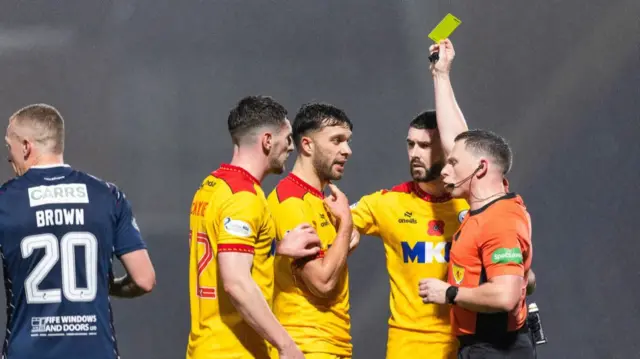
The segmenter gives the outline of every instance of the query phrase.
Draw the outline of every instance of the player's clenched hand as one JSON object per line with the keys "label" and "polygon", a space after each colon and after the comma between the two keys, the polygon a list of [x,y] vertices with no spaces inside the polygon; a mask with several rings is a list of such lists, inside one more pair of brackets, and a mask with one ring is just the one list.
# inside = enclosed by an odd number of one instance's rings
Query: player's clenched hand
{"label": "player's clenched hand", "polygon": [[424,303],[446,304],[446,290],[450,285],[447,283],[438,279],[432,278],[427,278],[419,281],[419,294]]}
{"label": "player's clenched hand", "polygon": [[320,240],[315,230],[311,225],[304,223],[287,232],[284,236],[284,238],[278,242],[276,250],[279,255],[295,258],[301,258],[316,255],[320,250]]}
{"label": "player's clenched hand", "polygon": [[330,195],[326,196],[324,200],[325,204],[329,209],[333,216],[335,216],[342,224],[346,224],[351,225],[352,221],[351,218],[351,214],[350,205],[348,199],[344,193],[335,185],[330,183],[328,186],[330,190]]}
{"label": "player's clenched hand", "polygon": [[437,44],[431,45],[429,49],[430,55],[437,52],[439,56],[439,59],[435,63],[431,63],[430,68],[433,75],[442,74],[447,74],[450,72],[453,60],[455,56],[455,51],[450,39],[446,39],[441,41]]}

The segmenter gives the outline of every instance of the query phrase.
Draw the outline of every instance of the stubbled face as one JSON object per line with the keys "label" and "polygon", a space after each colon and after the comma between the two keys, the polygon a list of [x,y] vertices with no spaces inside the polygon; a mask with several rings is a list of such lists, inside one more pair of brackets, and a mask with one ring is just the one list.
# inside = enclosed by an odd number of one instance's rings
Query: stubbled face
{"label": "stubbled face", "polygon": [[[453,197],[458,198],[466,198],[470,191],[470,186],[473,178],[469,178],[478,168],[480,164],[479,160],[473,154],[466,150],[466,144],[462,141],[456,141],[450,155],[447,159],[445,167],[442,169],[441,174],[446,187]],[[450,186],[450,184],[458,184],[458,186]],[[461,182],[468,178],[465,183],[459,183]]]}
{"label": "stubbled face", "polygon": [[417,129],[410,126],[408,133],[407,140],[407,148],[410,165],[410,172],[413,180],[419,182],[429,182],[439,178],[441,170],[444,165],[444,154],[442,148],[438,130]]}
{"label": "stubbled face", "polygon": [[294,147],[292,136],[292,128],[288,119],[287,119],[280,130],[272,135],[272,146],[268,156],[271,173],[282,174],[285,170],[286,162],[291,152],[293,151]]}
{"label": "stubbled face", "polygon": [[312,163],[322,181],[332,181],[341,179],[343,175],[345,165],[352,152],[349,143],[353,132],[346,126],[338,125],[334,126],[327,126],[307,137],[313,142]]}

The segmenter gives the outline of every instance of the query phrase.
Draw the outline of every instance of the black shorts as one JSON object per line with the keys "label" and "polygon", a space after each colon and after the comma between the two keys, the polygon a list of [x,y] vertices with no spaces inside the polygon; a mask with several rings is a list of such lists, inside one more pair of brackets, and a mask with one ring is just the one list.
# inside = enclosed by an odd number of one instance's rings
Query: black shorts
{"label": "black shorts", "polygon": [[501,341],[500,343],[476,340],[468,340],[472,338],[460,337],[460,348],[458,354],[458,359],[535,359],[536,357],[534,344],[528,332],[518,332],[511,338],[507,341]]}

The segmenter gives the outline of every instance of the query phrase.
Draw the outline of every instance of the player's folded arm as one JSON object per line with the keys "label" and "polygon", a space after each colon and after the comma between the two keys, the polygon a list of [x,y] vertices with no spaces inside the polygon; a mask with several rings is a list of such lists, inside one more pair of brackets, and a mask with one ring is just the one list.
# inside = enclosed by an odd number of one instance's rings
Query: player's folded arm
{"label": "player's folded arm", "polygon": [[335,282],[331,282],[331,279],[326,270],[323,270],[322,259],[324,256],[324,251],[321,251],[318,255],[310,257],[303,258],[293,261],[292,265],[292,269],[298,277],[302,279],[304,283],[311,293],[318,297],[325,298],[329,297],[336,284]]}
{"label": "player's folded arm", "polygon": [[334,290],[339,282],[346,262],[346,258],[348,254],[352,228],[339,228],[336,237],[331,248],[321,252],[317,255],[313,257],[300,259],[293,262],[293,268],[314,295],[325,298],[330,297],[334,294]]}

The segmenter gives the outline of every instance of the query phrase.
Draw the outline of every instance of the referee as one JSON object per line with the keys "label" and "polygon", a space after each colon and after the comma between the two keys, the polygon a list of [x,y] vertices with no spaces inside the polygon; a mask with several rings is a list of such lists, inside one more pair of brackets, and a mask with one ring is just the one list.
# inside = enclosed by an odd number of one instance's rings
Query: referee
{"label": "referee", "polygon": [[467,199],[471,209],[453,238],[448,269],[448,283],[432,278],[421,280],[419,286],[420,295],[425,303],[451,304],[452,328],[460,343],[458,359],[497,358],[528,359],[534,357],[534,349],[526,325],[527,309],[525,300],[528,274],[532,257],[530,217],[519,194],[505,192],[504,177],[511,167],[512,155],[511,149],[503,138],[491,132],[482,130],[471,130],[457,135],[453,149],[441,173],[446,186],[454,197]]}

